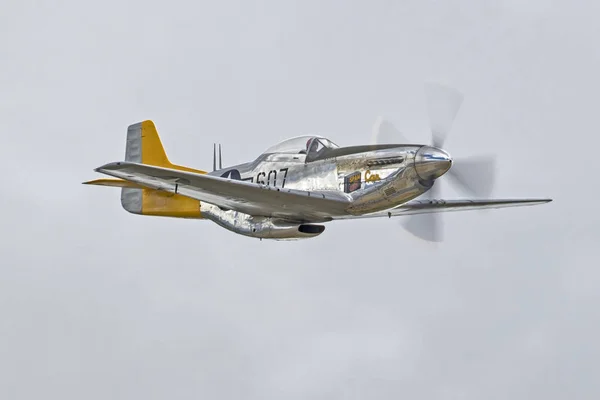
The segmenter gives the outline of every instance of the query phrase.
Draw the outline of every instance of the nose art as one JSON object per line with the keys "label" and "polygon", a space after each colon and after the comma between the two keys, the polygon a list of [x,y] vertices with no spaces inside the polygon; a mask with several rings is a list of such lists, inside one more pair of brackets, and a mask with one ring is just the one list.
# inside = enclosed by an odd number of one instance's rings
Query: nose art
{"label": "nose art", "polygon": [[415,169],[420,178],[424,180],[430,180],[438,178],[448,171],[450,169],[452,162],[450,155],[441,149],[429,146],[423,146],[418,151],[415,158]]}

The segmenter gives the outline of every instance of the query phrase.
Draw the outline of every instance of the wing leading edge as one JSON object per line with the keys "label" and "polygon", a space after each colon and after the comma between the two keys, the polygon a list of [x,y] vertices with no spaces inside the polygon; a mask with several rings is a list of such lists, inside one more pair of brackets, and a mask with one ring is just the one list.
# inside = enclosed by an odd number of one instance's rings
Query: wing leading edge
{"label": "wing leading edge", "polygon": [[390,217],[409,215],[432,213],[489,209],[494,209],[510,207],[529,206],[537,205],[547,203],[552,201],[552,199],[488,199],[484,200],[417,200],[411,201],[395,208],[370,214],[342,216],[332,218],[335,220],[365,218]]}
{"label": "wing leading edge", "polygon": [[95,171],[131,182],[149,188],[178,194],[216,205],[220,207],[256,216],[264,216],[282,218],[301,221],[329,221],[333,217],[347,214],[346,209],[350,203],[350,199],[346,194],[335,192],[310,192],[292,189],[281,188],[191,172],[172,169],[131,162],[113,162],[95,169]]}
{"label": "wing leading edge", "polygon": [[299,190],[275,187],[203,174],[129,162],[113,162],[95,169],[95,171],[131,182],[139,186],[178,194],[216,205],[222,208],[237,211],[256,216],[266,216],[298,221],[322,222],[336,220],[403,216],[418,214],[476,210],[538,205],[550,202],[553,199],[496,199],[474,200],[414,200],[391,209],[363,215],[351,215],[345,210],[351,203],[351,199],[345,194],[338,192],[310,192]]}

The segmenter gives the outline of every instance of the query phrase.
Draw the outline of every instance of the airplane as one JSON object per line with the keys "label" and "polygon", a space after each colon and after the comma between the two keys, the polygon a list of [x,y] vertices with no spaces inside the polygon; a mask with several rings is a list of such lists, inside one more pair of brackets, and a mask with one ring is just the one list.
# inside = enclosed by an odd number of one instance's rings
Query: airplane
{"label": "airplane", "polygon": [[471,195],[489,195],[493,178],[494,159],[456,160],[442,147],[463,99],[462,94],[455,89],[437,84],[426,84],[426,91],[432,138],[431,144],[408,144],[392,124],[380,118],[376,124],[371,144],[340,147],[328,138],[318,135],[307,135],[290,138],[270,147],[252,161],[223,168],[220,146],[213,145],[213,171],[209,172],[171,163],[166,154],[154,123],[147,120],[130,125],[127,131],[125,159],[98,167],[95,171],[112,177],[83,182],[87,184],[121,188],[121,205],[128,212],[141,215],[209,220],[234,233],[258,239],[290,240],[312,238],[321,235],[327,222],[350,219],[404,216],[406,229],[419,238],[434,242],[442,241],[437,214],[442,212],[538,205],[553,201],[547,198],[501,199],[466,199],[446,200],[427,197],[437,192],[436,182],[446,174]]}

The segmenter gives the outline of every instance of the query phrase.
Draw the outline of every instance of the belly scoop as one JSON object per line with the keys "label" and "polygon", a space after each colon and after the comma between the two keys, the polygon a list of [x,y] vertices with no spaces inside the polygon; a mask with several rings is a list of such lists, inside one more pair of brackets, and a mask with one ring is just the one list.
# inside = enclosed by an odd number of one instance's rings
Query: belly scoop
{"label": "belly scoop", "polygon": [[245,236],[263,239],[288,240],[303,239],[315,237],[323,233],[325,227],[322,225],[292,222],[269,217],[254,216],[231,210],[224,210],[214,205],[207,203],[201,203],[201,212],[203,217],[214,222],[218,225],[228,230]]}

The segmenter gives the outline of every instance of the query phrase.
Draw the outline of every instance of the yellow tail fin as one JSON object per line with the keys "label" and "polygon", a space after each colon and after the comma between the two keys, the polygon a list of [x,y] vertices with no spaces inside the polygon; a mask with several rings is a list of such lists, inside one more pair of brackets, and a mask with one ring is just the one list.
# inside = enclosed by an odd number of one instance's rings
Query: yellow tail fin
{"label": "yellow tail fin", "polygon": [[[143,215],[161,216],[185,218],[202,218],[200,212],[200,201],[176,194],[158,191],[151,189],[141,188],[134,183],[116,179],[100,179],[93,181],[85,182],[86,184],[121,187],[121,203],[124,209],[131,213]],[[173,164],[169,161],[153,121],[147,120],[129,126],[127,133],[125,161],[140,163],[203,174],[207,172],[187,167]]]}

